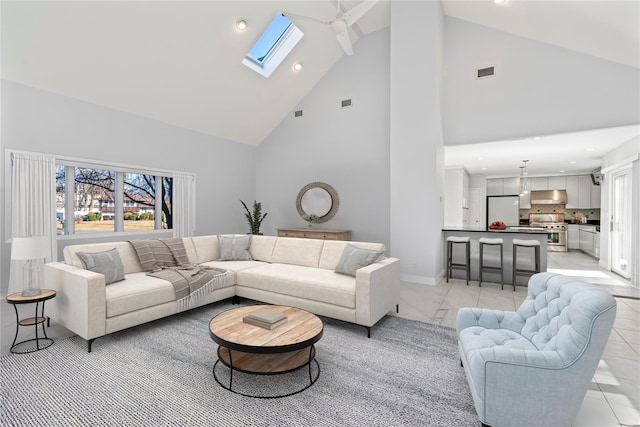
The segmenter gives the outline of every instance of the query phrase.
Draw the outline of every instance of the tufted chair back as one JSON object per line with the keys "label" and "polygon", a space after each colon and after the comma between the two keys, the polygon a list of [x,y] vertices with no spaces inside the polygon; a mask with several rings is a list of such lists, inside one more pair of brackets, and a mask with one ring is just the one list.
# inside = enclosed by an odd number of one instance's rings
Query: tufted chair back
{"label": "tufted chair back", "polygon": [[547,351],[555,351],[565,363],[577,358],[587,345],[591,335],[592,326],[598,315],[616,304],[614,298],[607,292],[593,285],[588,286],[584,283],[570,277],[548,273],[542,273],[532,276],[528,284],[528,296],[517,311],[525,322],[520,334],[532,342],[538,350]]}

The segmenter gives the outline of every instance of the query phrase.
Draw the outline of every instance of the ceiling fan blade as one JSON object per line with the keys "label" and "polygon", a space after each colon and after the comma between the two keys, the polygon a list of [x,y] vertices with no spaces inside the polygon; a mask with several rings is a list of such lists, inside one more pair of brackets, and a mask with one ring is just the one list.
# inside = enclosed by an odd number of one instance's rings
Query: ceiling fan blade
{"label": "ceiling fan blade", "polygon": [[337,34],[336,37],[338,41],[346,53],[346,54],[350,56],[354,53],[353,51],[351,42],[348,34],[348,30],[345,29],[345,30]]}
{"label": "ceiling fan blade", "polygon": [[307,16],[290,13],[283,13],[286,17],[293,21],[294,20],[299,20],[313,22],[327,25],[331,22],[321,20],[316,18]]}
{"label": "ceiling fan blade", "polygon": [[371,1],[363,1],[349,10],[344,13],[341,17],[347,22],[347,26],[351,26],[377,4],[379,0],[375,0]]}

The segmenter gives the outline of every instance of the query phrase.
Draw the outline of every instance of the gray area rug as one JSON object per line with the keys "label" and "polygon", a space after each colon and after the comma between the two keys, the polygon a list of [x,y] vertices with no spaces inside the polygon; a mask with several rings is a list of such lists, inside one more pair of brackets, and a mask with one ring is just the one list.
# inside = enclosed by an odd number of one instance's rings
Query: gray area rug
{"label": "gray area rug", "polygon": [[[221,302],[156,321],[98,339],[94,344],[92,353],[86,353],[86,342],[77,336],[57,341],[48,349],[25,355],[7,355],[0,358],[1,402],[0,425],[7,426],[325,426],[479,426],[463,369],[460,365],[455,331],[448,328],[387,316],[372,330],[372,339],[367,339],[365,328],[325,318],[324,336],[316,345],[321,374],[315,385],[296,395],[278,399],[257,399],[240,396],[224,389],[214,380],[212,372],[217,346],[209,337],[208,322],[215,314],[233,307],[230,303]],[[283,376],[260,376],[234,373],[234,385],[253,393],[266,388],[271,394],[308,380],[308,369],[303,369]]]}

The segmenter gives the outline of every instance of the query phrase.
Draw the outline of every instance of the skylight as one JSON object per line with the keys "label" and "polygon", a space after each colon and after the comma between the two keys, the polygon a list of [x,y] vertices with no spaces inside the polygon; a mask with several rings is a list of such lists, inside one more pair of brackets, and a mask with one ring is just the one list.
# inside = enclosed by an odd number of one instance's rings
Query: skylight
{"label": "skylight", "polygon": [[242,61],[243,64],[264,76],[269,77],[291,51],[304,35],[283,13],[279,12],[278,13]]}

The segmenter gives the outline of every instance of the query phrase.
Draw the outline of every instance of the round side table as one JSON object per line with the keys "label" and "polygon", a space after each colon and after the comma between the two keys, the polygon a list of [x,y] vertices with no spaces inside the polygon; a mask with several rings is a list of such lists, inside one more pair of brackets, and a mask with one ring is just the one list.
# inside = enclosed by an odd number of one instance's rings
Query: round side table
{"label": "round side table", "polygon": [[[49,289],[42,289],[40,294],[32,296],[24,296],[19,292],[7,296],[7,302],[13,305],[15,311],[17,324],[16,327],[16,332],[10,352],[20,354],[29,353],[44,349],[53,344],[53,340],[47,337],[44,324],[45,320],[50,320],[44,316],[44,309],[45,301],[56,297],[56,291]],[[35,316],[20,320],[17,305],[22,304],[30,304],[35,302]],[[21,326],[33,326],[35,327],[35,339],[31,339],[16,343],[18,337],[18,333]],[[42,331],[44,338],[39,337],[38,332],[38,325],[42,323]],[[38,308],[40,305],[40,316],[38,316]],[[29,343],[35,343],[35,345]]]}

